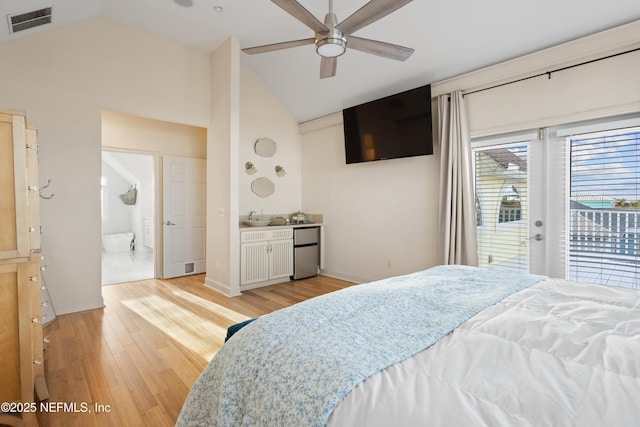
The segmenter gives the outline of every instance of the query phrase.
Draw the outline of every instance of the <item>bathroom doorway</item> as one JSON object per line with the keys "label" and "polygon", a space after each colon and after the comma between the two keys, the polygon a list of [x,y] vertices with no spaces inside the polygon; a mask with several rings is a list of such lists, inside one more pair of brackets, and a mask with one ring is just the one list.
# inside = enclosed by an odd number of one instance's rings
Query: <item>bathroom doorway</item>
{"label": "bathroom doorway", "polygon": [[154,219],[155,209],[154,178],[155,174],[154,167],[155,163],[153,154],[127,151],[102,150],[101,196],[102,238],[102,286],[154,278],[155,274],[154,254],[155,242]]}

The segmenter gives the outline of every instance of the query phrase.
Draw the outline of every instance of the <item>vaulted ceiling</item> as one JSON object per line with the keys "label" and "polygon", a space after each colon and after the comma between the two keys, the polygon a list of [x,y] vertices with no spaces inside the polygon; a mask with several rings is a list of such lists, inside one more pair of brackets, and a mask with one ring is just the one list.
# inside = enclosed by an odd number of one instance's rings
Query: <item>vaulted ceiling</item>
{"label": "vaulted ceiling", "polygon": [[[416,49],[413,55],[403,63],[351,49],[338,58],[336,77],[319,79],[320,58],[311,44],[257,55],[240,54],[242,62],[255,70],[297,119],[302,122],[336,112],[353,105],[429,83],[438,81],[640,19],[640,0],[541,0],[535,1],[487,0],[482,2],[470,0],[415,0],[391,14],[355,32],[355,36],[379,40]],[[0,11],[6,16],[52,6],[52,23],[16,33],[10,33],[8,22],[0,27],[0,43],[98,16],[209,53],[231,36],[237,38],[242,48],[313,37],[313,31],[269,0],[1,0]],[[333,0],[333,8],[339,23],[364,5],[367,0]],[[329,0],[298,0],[304,7],[322,22],[329,8]]]}

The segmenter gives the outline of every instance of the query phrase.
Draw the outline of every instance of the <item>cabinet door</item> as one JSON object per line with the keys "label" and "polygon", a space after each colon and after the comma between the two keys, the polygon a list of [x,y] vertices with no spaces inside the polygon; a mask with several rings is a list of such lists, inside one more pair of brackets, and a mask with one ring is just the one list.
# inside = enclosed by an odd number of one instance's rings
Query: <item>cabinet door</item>
{"label": "cabinet door", "polygon": [[293,239],[287,239],[285,240],[277,240],[269,242],[270,246],[269,252],[270,256],[269,269],[269,278],[273,279],[292,276],[293,272]]}
{"label": "cabinet door", "polygon": [[28,214],[27,203],[26,142],[25,136],[26,128],[24,116],[0,113],[0,195],[0,247],[0,259],[11,259],[29,256]]}
{"label": "cabinet door", "polygon": [[21,401],[20,357],[20,329],[18,313],[18,264],[0,264],[0,325],[0,347],[2,355],[0,359],[0,401],[4,402]]}
{"label": "cabinet door", "polygon": [[242,243],[241,247],[241,285],[249,284],[269,280],[269,243],[265,241],[261,242]]}
{"label": "cabinet door", "polygon": [[[40,303],[32,298],[32,292],[39,290],[38,283],[29,279],[34,271],[29,262],[0,265],[0,321],[2,325],[0,332],[0,340],[2,357],[0,364],[0,401],[5,402],[16,401],[33,402],[34,378],[34,356],[33,349],[34,335],[41,327],[40,320],[34,312],[34,304]],[[40,339],[42,334],[40,329]]]}

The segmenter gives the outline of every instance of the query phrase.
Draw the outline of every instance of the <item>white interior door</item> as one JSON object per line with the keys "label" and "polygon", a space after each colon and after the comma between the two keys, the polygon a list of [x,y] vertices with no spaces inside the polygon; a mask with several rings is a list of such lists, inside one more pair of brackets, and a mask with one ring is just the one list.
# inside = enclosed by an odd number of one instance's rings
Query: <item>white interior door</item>
{"label": "white interior door", "polygon": [[206,255],[205,251],[206,235],[206,160],[200,159],[168,156],[164,156],[163,163],[163,277],[167,278],[200,273],[204,272],[206,267]]}

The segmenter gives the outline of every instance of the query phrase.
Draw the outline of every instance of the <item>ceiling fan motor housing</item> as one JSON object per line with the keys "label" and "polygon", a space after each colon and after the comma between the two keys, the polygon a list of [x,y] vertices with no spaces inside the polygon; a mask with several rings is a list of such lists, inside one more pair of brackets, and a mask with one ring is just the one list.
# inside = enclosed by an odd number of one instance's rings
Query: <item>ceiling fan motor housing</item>
{"label": "ceiling fan motor housing", "polygon": [[315,44],[316,46],[316,52],[323,57],[336,57],[345,53],[346,49],[346,38],[340,30],[336,28],[337,22],[337,16],[333,13],[326,13],[324,23],[329,30],[328,32],[317,32]]}

